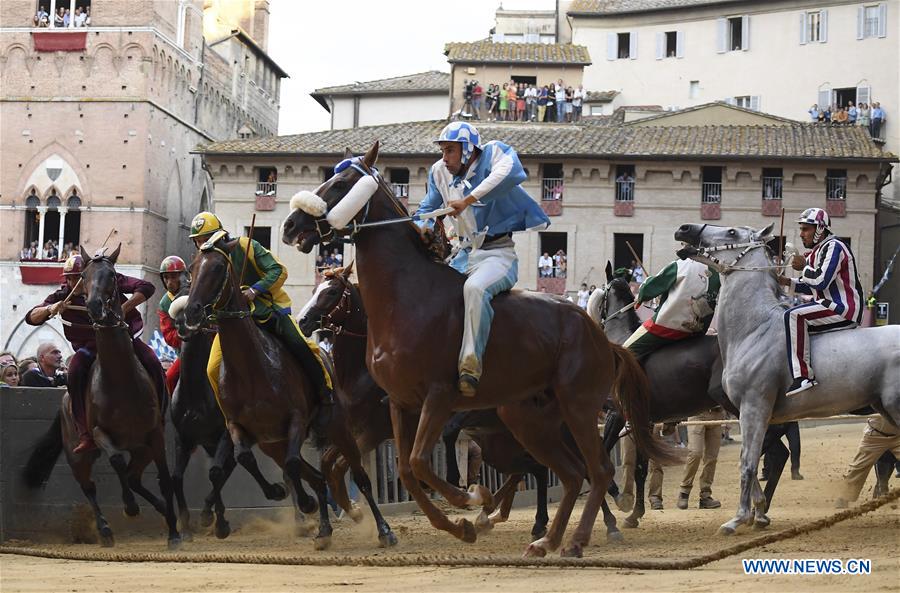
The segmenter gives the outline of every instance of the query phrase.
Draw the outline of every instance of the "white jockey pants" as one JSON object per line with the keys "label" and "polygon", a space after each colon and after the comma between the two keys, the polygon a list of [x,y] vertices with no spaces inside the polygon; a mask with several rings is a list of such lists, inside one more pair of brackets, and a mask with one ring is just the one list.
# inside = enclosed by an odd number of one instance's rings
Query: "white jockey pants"
{"label": "white jockey pants", "polygon": [[462,343],[459,358],[459,372],[480,378],[482,371],[482,361],[489,335],[494,312],[491,303],[492,298],[501,292],[510,290],[516,283],[518,276],[518,263],[512,238],[508,238],[495,241],[480,249],[472,251],[461,251],[454,259],[452,266],[468,276],[464,286],[464,327]]}

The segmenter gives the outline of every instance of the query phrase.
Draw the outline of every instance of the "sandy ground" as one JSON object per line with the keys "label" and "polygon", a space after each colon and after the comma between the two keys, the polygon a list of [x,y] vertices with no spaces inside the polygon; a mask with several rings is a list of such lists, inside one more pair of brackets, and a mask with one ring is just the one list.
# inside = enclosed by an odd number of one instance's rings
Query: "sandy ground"
{"label": "sandy ground", "polygon": [[[3,593],[49,591],[81,592],[130,591],[183,592],[378,591],[412,592],[439,591],[753,591],[811,591],[900,591],[900,512],[894,503],[874,512],[818,532],[754,550],[689,571],[649,571],[555,568],[367,568],[194,564],[78,562],[0,555],[0,589]],[[600,521],[586,557],[672,560],[710,553],[719,548],[755,537],[760,532],[745,529],[729,539],[714,535],[719,525],[731,517],[736,507],[739,445],[722,447],[714,494],[724,502],[721,510],[697,510],[695,494],[687,511],[674,508],[681,468],[668,470],[664,486],[666,511],[649,511],[639,530],[625,530],[625,544],[607,545]],[[401,542],[392,550],[377,549],[371,519],[357,526],[348,520],[336,523],[332,549],[326,554],[355,555],[382,554],[396,555],[443,554],[518,557],[528,542],[533,509],[517,509],[509,523],[502,524],[470,546],[433,530],[422,515],[388,517]],[[770,514],[774,531],[830,515],[841,474],[855,452],[863,425],[846,424],[802,429],[804,481],[782,481]],[[203,533],[182,548],[185,553],[239,551],[314,554],[310,539],[294,536],[292,523],[253,519],[240,523],[233,521],[234,533],[225,542]],[[871,559],[872,574],[865,576],[747,576],[742,571],[741,558],[804,558]],[[154,533],[117,533],[117,551],[163,551],[164,530]],[[82,547],[17,542],[52,549],[86,549]],[[870,497],[874,478],[871,474],[862,498]],[[474,519],[475,512],[458,512]]]}

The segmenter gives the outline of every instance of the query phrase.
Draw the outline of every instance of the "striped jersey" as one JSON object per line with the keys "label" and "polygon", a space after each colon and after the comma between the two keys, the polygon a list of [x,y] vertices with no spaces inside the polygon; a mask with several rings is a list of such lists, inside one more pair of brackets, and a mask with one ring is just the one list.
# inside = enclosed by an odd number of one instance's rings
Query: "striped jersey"
{"label": "striped jersey", "polygon": [[795,292],[810,295],[817,301],[848,320],[860,323],[864,306],[862,287],[858,277],[855,259],[850,249],[837,236],[831,235],[821,242],[805,255],[807,264],[801,273],[800,278],[792,279],[792,286]]}

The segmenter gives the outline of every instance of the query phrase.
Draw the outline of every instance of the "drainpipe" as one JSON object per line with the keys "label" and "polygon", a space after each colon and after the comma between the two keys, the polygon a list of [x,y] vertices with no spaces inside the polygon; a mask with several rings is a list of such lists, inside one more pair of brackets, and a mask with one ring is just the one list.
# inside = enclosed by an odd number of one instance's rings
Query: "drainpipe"
{"label": "drainpipe", "polygon": [[882,274],[881,265],[881,229],[880,225],[881,217],[881,212],[882,192],[883,188],[891,183],[893,166],[889,163],[885,162],[882,166],[876,181],[876,201],[874,245],[875,255],[873,265],[873,283],[878,281]]}

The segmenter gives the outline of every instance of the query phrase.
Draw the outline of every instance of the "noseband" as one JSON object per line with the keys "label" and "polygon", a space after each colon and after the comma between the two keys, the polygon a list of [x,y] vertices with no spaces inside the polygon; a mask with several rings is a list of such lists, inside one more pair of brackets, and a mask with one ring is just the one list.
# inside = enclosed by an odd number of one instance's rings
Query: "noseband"
{"label": "noseband", "polygon": [[335,336],[344,335],[351,337],[364,338],[368,337],[366,333],[359,333],[348,330],[343,324],[347,321],[353,312],[352,305],[352,289],[348,281],[342,278],[338,279],[345,287],[339,300],[327,313],[323,314],[320,320],[320,324],[322,328],[333,332]]}

